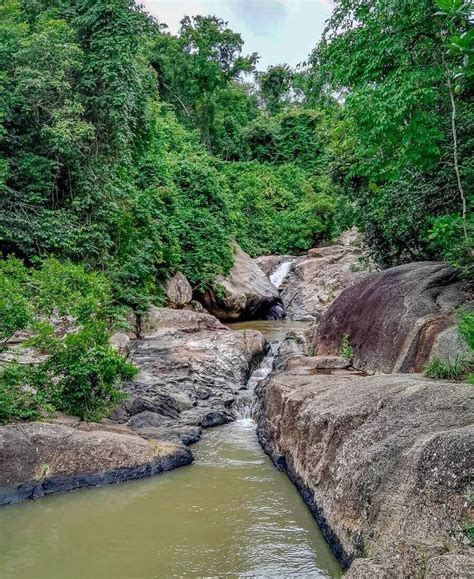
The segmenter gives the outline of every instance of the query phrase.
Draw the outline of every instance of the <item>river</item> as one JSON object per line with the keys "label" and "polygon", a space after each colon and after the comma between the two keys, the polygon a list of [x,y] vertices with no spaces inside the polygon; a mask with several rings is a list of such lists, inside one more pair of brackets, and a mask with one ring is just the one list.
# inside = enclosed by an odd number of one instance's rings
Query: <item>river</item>
{"label": "river", "polygon": [[[82,490],[0,508],[0,578],[5,579],[143,579],[174,576],[270,576],[341,577],[341,569],[323,538],[312,516],[286,475],[275,468],[258,443],[253,421],[246,417],[233,423],[206,431],[201,441],[192,447],[195,458],[194,464],[153,478],[93,489]],[[271,340],[279,340],[292,324],[260,322],[260,327]],[[269,324],[266,332],[262,325]]]}

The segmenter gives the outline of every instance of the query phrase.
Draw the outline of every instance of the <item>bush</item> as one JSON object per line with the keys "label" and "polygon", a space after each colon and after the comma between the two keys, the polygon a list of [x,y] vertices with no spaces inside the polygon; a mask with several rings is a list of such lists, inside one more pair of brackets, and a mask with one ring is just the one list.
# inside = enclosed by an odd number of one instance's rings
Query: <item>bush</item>
{"label": "bush", "polygon": [[7,260],[0,262],[0,345],[5,342],[17,331],[25,328],[31,320],[31,314],[29,304],[22,290],[22,284],[27,277],[26,270],[20,261],[10,258]]}
{"label": "bush", "polygon": [[72,414],[87,420],[99,420],[116,404],[124,399],[126,395],[116,388],[117,382],[132,379],[137,372],[136,368],[125,361],[123,357],[117,354],[109,344],[109,336],[103,323],[90,324],[77,332],[70,333],[58,345],[55,351],[45,364],[45,371],[52,385],[48,398],[56,409],[68,414]]}
{"label": "bush", "polygon": [[[466,341],[471,351],[471,365],[474,365],[474,311],[469,312],[464,312],[459,314],[459,331]],[[467,381],[472,384],[474,384],[474,373],[472,372],[467,376]]]}
{"label": "bush", "polygon": [[341,355],[346,361],[351,362],[354,356],[353,349],[350,343],[349,337],[348,333],[343,335],[342,344]]}
{"label": "bush", "polygon": [[[34,419],[39,418],[42,412],[57,410],[78,416],[83,419],[98,420],[116,403],[123,399],[123,394],[117,387],[120,381],[132,379],[137,370],[109,346],[109,330],[120,318],[119,311],[113,302],[110,284],[103,274],[86,271],[83,266],[51,259],[45,260],[39,269],[27,269],[14,257],[0,263],[0,288],[13,290],[5,299],[0,298],[0,319],[6,319],[2,330],[7,339],[14,330],[26,328],[34,334],[22,345],[33,348],[40,354],[48,354],[47,358],[31,365],[7,361],[0,362],[0,421]],[[9,315],[8,308],[12,309],[12,295],[18,305],[16,317]]]}
{"label": "bush", "polygon": [[459,331],[466,341],[474,354],[474,311],[459,314]]}
{"label": "bush", "polygon": [[0,370],[0,422],[7,422],[13,420],[31,420],[38,419],[41,415],[41,411],[44,401],[32,384],[36,382],[37,369],[29,366],[25,367],[18,364],[12,364]]}
{"label": "bush", "polygon": [[453,360],[443,360],[439,358],[434,358],[429,361],[425,368],[425,375],[430,378],[436,379],[457,380],[461,379],[468,369],[469,365],[465,358],[457,357]]}

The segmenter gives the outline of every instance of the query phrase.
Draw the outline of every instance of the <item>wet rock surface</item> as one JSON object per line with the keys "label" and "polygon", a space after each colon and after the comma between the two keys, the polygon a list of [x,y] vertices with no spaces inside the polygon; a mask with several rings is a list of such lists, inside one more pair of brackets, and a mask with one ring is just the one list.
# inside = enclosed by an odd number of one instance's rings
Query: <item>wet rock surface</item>
{"label": "wet rock surface", "polygon": [[346,567],[352,565],[347,576],[357,578],[388,577],[416,577],[425,570],[430,577],[468,577],[467,571],[474,563],[463,531],[468,515],[468,496],[473,467],[474,443],[474,395],[471,385],[428,380],[423,377],[403,374],[363,376],[346,369],[333,369],[327,374],[300,373],[306,363],[300,354],[294,361],[288,360],[280,367],[295,366],[272,376],[257,388],[257,411],[259,439],[276,464],[287,472],[312,510],[334,551]]}
{"label": "wet rock surface", "polygon": [[219,290],[208,289],[205,293],[198,296],[205,309],[221,320],[229,321],[243,319],[266,319],[273,307],[277,305],[282,316],[281,302],[278,290],[271,283],[267,276],[258,266],[255,261],[239,247],[235,246],[234,265],[227,278],[218,278],[215,285]]}
{"label": "wet rock surface", "polygon": [[183,310],[171,310],[164,308],[154,308],[141,326],[142,338],[132,345],[130,359],[140,370],[136,379],[125,387],[129,399],[112,414],[112,420],[126,424],[144,436],[162,439],[180,440],[185,444],[198,440],[202,429],[226,423],[234,419],[233,405],[240,390],[245,389],[251,370],[258,365],[268,347],[262,333],[253,330],[231,331],[210,315]]}
{"label": "wet rock surface", "polygon": [[[450,350],[455,357],[452,344],[459,336],[454,337],[445,331],[457,325],[456,308],[472,299],[466,283],[457,279],[452,268],[445,262],[417,262],[366,275],[363,279],[344,291],[333,303],[318,324],[314,338],[315,353],[321,355],[336,355],[340,353],[343,336],[347,335],[354,354],[353,363],[358,368],[369,371],[394,372],[421,372],[432,354]],[[454,349],[461,353],[461,348],[454,345]]]}
{"label": "wet rock surface", "polygon": [[192,455],[183,445],[164,441],[146,440],[126,427],[65,420],[67,421],[20,423],[0,427],[0,505],[12,503],[84,487],[98,486],[151,476],[192,462]]}

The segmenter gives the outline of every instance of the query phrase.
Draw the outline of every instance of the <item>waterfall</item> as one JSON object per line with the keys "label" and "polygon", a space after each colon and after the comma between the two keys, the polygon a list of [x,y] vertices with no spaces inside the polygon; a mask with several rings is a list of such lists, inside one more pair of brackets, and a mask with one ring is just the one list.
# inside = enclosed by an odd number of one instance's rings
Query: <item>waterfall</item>
{"label": "waterfall", "polygon": [[278,289],[279,289],[284,280],[288,274],[292,264],[294,260],[292,259],[287,261],[282,262],[279,266],[269,277],[272,284]]}
{"label": "waterfall", "polygon": [[247,383],[246,389],[240,392],[239,395],[235,401],[233,409],[235,415],[238,420],[247,420],[251,421],[251,409],[254,397],[254,392],[257,385],[266,378],[267,378],[272,371],[275,353],[279,343],[272,343],[268,352],[258,367],[253,370]]}

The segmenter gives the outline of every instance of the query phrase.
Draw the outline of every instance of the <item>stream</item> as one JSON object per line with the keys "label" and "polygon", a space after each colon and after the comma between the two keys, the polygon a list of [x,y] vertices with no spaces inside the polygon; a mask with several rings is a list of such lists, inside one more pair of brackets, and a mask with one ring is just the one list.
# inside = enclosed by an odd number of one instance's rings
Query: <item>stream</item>
{"label": "stream", "polygon": [[[244,417],[230,424],[207,430],[201,440],[191,448],[196,459],[192,465],[152,478],[49,497],[0,509],[0,578],[5,579],[85,579],[152,578],[172,576],[273,576],[340,577],[342,572],[309,511],[287,476],[275,468],[258,443],[254,423],[249,417]],[[306,326],[300,323],[275,321],[232,324],[235,329],[253,328],[262,330],[271,342],[280,342],[288,330]],[[267,358],[251,379],[251,389],[271,368]],[[248,413],[245,402],[242,406],[242,417]]]}

